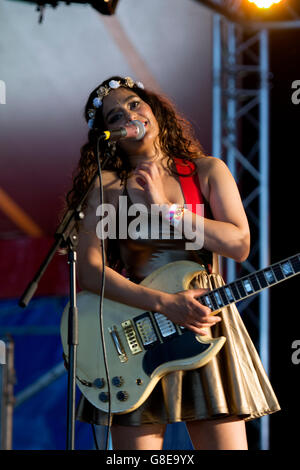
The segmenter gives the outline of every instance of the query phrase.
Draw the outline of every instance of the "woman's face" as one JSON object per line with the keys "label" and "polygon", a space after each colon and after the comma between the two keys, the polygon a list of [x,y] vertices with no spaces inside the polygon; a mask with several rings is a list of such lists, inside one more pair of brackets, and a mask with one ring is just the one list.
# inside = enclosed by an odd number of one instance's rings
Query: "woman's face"
{"label": "woman's face", "polygon": [[104,122],[107,129],[112,130],[116,128],[128,126],[129,122],[133,120],[137,120],[143,123],[146,131],[144,137],[140,140],[127,139],[119,141],[119,144],[125,151],[128,155],[134,155],[148,151],[153,151],[154,143],[158,136],[159,132],[159,126],[150,106],[145,102],[136,94],[130,89],[122,87],[115,90],[111,90],[109,94],[103,100],[103,107],[102,109]]}

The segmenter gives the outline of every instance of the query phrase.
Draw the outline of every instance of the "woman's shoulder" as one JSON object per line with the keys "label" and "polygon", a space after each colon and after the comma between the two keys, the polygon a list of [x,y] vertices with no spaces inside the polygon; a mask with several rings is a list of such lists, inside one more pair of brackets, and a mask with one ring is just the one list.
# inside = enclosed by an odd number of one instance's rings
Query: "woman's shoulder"
{"label": "woman's shoulder", "polygon": [[[112,186],[120,185],[121,181],[119,177],[115,171],[109,170],[101,170],[101,178],[103,186],[103,187],[108,188]],[[99,188],[100,186],[100,180],[99,176],[98,176],[95,181],[94,188]]]}
{"label": "woman's shoulder", "polygon": [[201,156],[195,159],[196,166],[197,164],[198,171],[208,175],[212,173],[214,171],[221,170],[227,167],[224,161],[219,158],[211,156]]}
{"label": "woman's shoulder", "polygon": [[207,181],[211,178],[218,174],[228,170],[228,168],[224,161],[219,158],[211,156],[205,156],[194,159],[197,167],[198,175],[201,181]]}
{"label": "woman's shoulder", "polygon": [[[119,195],[123,192],[124,188],[121,183],[121,179],[116,172],[109,170],[101,170],[101,178],[104,196],[104,202],[109,203],[113,203],[117,200]],[[92,201],[97,199],[99,202],[99,197],[100,179],[98,176],[92,189],[90,198]]]}
{"label": "woman's shoulder", "polygon": [[211,187],[211,184],[218,175],[221,177],[224,173],[228,171],[226,164],[220,159],[216,157],[210,156],[202,156],[194,160],[197,166],[197,170],[201,188],[203,194],[207,200],[209,200]]}

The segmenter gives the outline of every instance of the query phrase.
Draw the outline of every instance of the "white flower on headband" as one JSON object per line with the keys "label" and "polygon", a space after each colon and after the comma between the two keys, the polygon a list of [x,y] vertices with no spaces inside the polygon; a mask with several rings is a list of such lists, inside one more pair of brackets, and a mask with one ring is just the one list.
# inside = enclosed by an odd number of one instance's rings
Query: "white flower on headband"
{"label": "white flower on headband", "polygon": [[98,97],[96,97],[95,99],[94,97],[93,104],[95,108],[100,108],[102,105],[102,99]]}
{"label": "white flower on headband", "polygon": [[108,84],[111,89],[116,89],[120,87],[120,82],[115,80],[111,80]]}

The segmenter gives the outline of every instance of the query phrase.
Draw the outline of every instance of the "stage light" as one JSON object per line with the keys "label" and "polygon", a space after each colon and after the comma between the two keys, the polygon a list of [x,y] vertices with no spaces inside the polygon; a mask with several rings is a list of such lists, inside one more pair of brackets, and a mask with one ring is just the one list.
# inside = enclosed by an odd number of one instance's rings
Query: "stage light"
{"label": "stage light", "polygon": [[13,0],[16,1],[20,1],[28,3],[33,3],[37,4],[39,10],[43,9],[48,5],[56,8],[59,4],[64,3],[68,5],[79,3],[82,4],[89,4],[95,9],[99,12],[104,15],[114,15],[119,0],[93,0],[89,1],[79,0]]}
{"label": "stage light", "polygon": [[114,14],[119,0],[103,0],[99,2],[99,0],[94,0],[90,2],[84,2],[86,3],[90,3],[92,6],[94,8],[101,13],[105,15],[112,15]]}
{"label": "stage light", "polygon": [[261,8],[265,8],[266,9],[271,7],[272,5],[280,3],[283,0],[248,0],[250,3],[254,3],[257,7]]}

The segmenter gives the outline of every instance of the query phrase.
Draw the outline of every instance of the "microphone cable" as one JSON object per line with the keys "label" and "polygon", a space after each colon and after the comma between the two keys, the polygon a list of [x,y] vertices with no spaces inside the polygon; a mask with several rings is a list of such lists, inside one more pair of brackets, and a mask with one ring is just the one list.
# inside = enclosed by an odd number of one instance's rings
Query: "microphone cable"
{"label": "microphone cable", "polygon": [[[102,266],[102,274],[100,294],[100,304],[99,313],[100,331],[104,363],[108,392],[108,407],[107,426],[104,450],[108,450],[109,444],[109,437],[111,414],[111,393],[109,375],[108,365],[107,360],[107,354],[104,335],[103,316],[103,302],[105,282],[105,274],[106,258],[105,253],[103,233],[101,232],[101,244]],[[103,188],[101,167],[100,160],[100,146],[101,138],[98,138],[97,143],[97,170],[99,178],[100,183],[99,192],[100,204],[103,205]],[[95,428],[93,426],[93,432],[96,448],[98,451],[99,449],[96,438]],[[101,223],[101,231],[104,229]]]}
{"label": "microphone cable", "polygon": [[[105,442],[105,450],[108,450],[109,444],[109,438],[111,415],[111,392],[107,359],[107,355],[105,343],[103,321],[103,303],[105,280],[105,263],[106,259],[105,254],[103,232],[101,232],[101,237],[102,241],[101,244],[102,266],[102,279],[100,293],[99,321],[100,325],[100,329],[102,348],[104,363],[108,392],[108,407],[107,426]],[[97,162],[97,170],[99,178],[100,183],[99,190],[99,194],[100,204],[103,205],[103,188],[101,168],[100,159],[100,143],[103,142],[109,145],[108,138],[103,141],[103,134],[97,138],[97,150],[96,154]],[[137,129],[138,131],[138,136],[137,141],[144,137],[145,133],[145,128],[143,124],[139,121],[132,121]],[[96,447],[99,451],[99,449],[96,438],[95,429],[93,425],[93,433]],[[104,167],[109,157],[108,155],[104,162]],[[101,230],[103,230],[103,226],[101,223]],[[106,154],[105,150],[103,154]]]}

